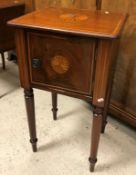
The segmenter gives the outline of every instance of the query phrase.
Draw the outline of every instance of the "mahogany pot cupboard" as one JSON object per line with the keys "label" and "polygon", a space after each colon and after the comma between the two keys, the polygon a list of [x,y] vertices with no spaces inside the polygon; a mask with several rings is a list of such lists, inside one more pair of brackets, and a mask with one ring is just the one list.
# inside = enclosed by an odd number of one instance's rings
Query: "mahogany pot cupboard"
{"label": "mahogany pot cupboard", "polygon": [[30,140],[34,152],[37,151],[37,143],[35,119],[35,113],[33,89],[34,88],[50,91],[52,94],[52,108],[54,120],[57,120],[57,94],[62,94],[86,100],[86,101],[91,102],[94,107],[93,116],[93,120],[90,155],[89,159],[90,165],[90,171],[94,171],[95,164],[97,161],[97,155],[100,133],[104,131],[106,123],[106,116],[111,92],[111,88],[116,57],[120,34],[126,19],[126,14],[105,12],[98,11],[70,9],[66,8],[47,8],[42,10],[34,12],[11,21],[8,24],[14,27],[16,31],[16,43],[19,67],[21,85],[24,89],[28,122],[30,134]]}
{"label": "mahogany pot cupboard", "polygon": [[[120,119],[124,121],[132,126],[136,127],[136,101],[135,103],[136,95],[136,61],[136,51],[135,53],[136,47],[136,43],[135,45],[136,37],[135,27],[136,25],[135,23],[136,19],[136,1],[134,0],[116,0],[112,1],[108,0],[77,0],[71,1],[67,0],[15,0],[20,2],[25,2],[26,8],[26,12],[28,12],[32,11],[36,9],[41,9],[45,7],[60,7],[86,9],[100,9],[112,12],[124,12],[129,14],[128,19],[125,25],[125,27],[123,31],[120,43],[119,53],[117,57],[117,60],[113,85],[111,99],[109,108],[109,112],[115,116],[115,117]],[[0,2],[2,1],[10,2],[16,1],[14,0],[1,0]]]}

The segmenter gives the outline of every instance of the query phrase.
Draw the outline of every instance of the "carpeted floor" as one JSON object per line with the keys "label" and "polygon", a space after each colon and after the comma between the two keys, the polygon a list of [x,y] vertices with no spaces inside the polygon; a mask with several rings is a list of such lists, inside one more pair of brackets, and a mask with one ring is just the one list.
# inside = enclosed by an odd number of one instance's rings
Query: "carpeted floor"
{"label": "carpeted floor", "polygon": [[[58,120],[53,122],[51,110],[51,100],[50,93],[38,90],[35,90],[37,124],[37,132],[39,140],[38,145],[39,150],[36,154],[31,151],[31,146],[29,143],[29,139],[24,100],[23,95],[23,91],[20,87],[18,77],[17,65],[7,61],[6,65],[8,70],[3,71],[0,64],[0,175],[90,175],[88,159],[90,144],[90,137],[92,118],[92,112],[88,104],[81,100],[59,95],[59,105]],[[94,174],[109,175],[136,175],[136,135],[135,131],[113,119],[109,117],[105,134],[101,135],[100,146],[99,144],[98,162]]]}

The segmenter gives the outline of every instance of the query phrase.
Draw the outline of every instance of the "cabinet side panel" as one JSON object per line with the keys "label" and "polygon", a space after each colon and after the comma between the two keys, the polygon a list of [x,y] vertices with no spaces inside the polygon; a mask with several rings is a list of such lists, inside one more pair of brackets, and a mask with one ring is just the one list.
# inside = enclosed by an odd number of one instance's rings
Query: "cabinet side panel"
{"label": "cabinet side panel", "polygon": [[107,99],[105,99],[108,92],[109,90],[107,89],[112,87],[111,86],[113,75],[115,64],[115,58],[114,56],[116,52],[115,47],[117,44],[117,42],[116,41],[106,40],[100,40],[98,43],[98,47],[96,55],[96,62],[95,75],[93,91],[93,105],[101,107],[104,107],[105,101]]}

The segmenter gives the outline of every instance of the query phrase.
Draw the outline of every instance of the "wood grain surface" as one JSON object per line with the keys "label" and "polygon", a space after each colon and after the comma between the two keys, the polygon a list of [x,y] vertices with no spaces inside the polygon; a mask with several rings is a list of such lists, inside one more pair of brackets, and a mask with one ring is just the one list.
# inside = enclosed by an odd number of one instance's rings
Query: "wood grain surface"
{"label": "wood grain surface", "polygon": [[102,38],[117,38],[122,30],[122,26],[124,23],[126,19],[126,14],[120,13],[108,13],[108,14],[103,11],[82,10],[77,9],[59,8],[45,8],[45,9],[31,13],[19,18],[13,20],[9,22],[10,25],[19,26],[17,27],[22,27],[45,30],[48,31],[61,32],[65,32],[78,35],[77,34],[95,37],[98,36]]}
{"label": "wood grain surface", "polygon": [[96,4],[95,0],[35,0],[35,3],[36,9],[41,9],[47,7],[63,7],[68,8],[66,7],[71,8],[78,8],[89,9],[87,8],[91,9],[95,9],[96,6],[94,5]]}
{"label": "wood grain surface", "polygon": [[84,94],[91,95],[92,88],[92,78],[93,74],[92,71],[94,55],[95,43],[94,39],[78,37],[69,37],[61,35],[54,34],[47,34],[45,31],[41,34],[35,32],[28,33],[28,39],[29,61],[29,66],[31,77],[31,81],[33,84],[40,85],[47,87],[52,86],[70,91],[76,92]]}

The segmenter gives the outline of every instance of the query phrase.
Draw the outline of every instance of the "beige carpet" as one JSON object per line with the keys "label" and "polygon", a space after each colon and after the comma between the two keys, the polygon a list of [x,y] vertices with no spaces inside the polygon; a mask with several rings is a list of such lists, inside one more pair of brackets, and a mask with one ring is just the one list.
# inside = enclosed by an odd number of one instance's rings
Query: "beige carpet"
{"label": "beige carpet", "polygon": [[[23,94],[23,90],[21,89],[19,84],[17,66],[13,63],[7,61],[7,71],[2,71],[0,62],[0,175],[90,175],[88,159],[90,143],[90,134],[92,119],[92,113],[88,104],[83,101],[68,97],[59,95],[59,104],[58,121],[54,122],[52,118],[50,93],[38,90],[35,90],[37,125],[37,131],[39,140],[38,144],[39,150],[36,154],[31,151],[31,146],[29,143],[29,138]],[[105,135],[101,135],[101,139],[99,147],[98,162],[94,174],[97,175],[136,175],[136,136],[135,131],[129,128],[109,117]]]}

